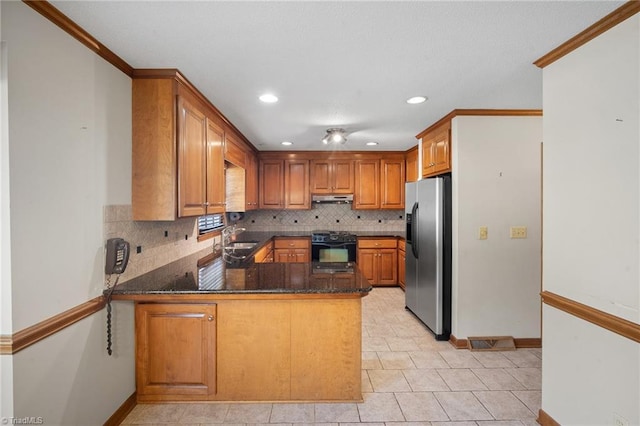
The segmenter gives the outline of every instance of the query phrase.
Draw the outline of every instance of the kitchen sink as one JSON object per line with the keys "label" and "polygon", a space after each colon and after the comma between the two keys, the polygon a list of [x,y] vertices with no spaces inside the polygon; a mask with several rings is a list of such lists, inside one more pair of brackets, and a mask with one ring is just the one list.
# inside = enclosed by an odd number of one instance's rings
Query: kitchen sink
{"label": "kitchen sink", "polygon": [[226,251],[227,250],[231,250],[235,251],[240,250],[245,250],[252,249],[259,243],[255,242],[232,242],[225,246]]}

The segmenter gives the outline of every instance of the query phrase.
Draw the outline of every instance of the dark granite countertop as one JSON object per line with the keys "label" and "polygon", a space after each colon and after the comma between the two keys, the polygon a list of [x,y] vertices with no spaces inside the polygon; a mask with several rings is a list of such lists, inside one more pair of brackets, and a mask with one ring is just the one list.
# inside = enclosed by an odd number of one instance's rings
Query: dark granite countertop
{"label": "dark granite countertop", "polygon": [[368,293],[372,287],[355,264],[334,264],[334,271],[326,271],[327,264],[320,264],[316,262],[302,263],[254,263],[249,261],[229,266],[220,256],[204,264],[202,259],[211,254],[212,250],[208,249],[183,258],[120,284],[113,291],[113,295],[132,295],[209,294],[298,294],[321,293],[333,294],[346,293]]}
{"label": "dark granite countertop", "polygon": [[[337,265],[333,273],[326,270],[327,265],[322,265],[317,262],[301,263],[253,263],[253,256],[264,244],[274,237],[310,237],[311,233],[298,231],[276,232],[244,231],[236,235],[236,242],[256,242],[255,247],[244,261],[240,260],[231,263],[225,262],[221,256],[207,262],[206,257],[211,257],[212,249],[204,250],[178,260],[120,284],[113,291],[113,295],[172,294],[223,294],[262,293],[266,294],[309,293],[367,293],[372,287],[354,263],[349,272],[339,272],[344,265]],[[404,238],[404,232],[384,231],[353,232],[359,237],[393,237]]]}

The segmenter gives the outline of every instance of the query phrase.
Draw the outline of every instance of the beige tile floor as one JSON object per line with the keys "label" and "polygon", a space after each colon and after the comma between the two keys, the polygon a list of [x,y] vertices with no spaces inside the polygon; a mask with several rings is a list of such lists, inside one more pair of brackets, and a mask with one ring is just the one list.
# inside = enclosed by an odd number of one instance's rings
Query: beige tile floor
{"label": "beige tile floor", "polygon": [[363,301],[363,364],[362,384],[364,403],[270,404],[199,403],[195,404],[141,404],[135,407],[122,424],[195,425],[226,424],[241,425],[268,424],[272,426],[314,424],[341,426],[390,426],[399,425],[464,426],[525,426],[537,425],[535,419],[541,403],[541,349],[495,352],[473,352],[455,349],[447,342],[437,342],[421,323],[404,309],[404,293],[398,288],[375,288]]}

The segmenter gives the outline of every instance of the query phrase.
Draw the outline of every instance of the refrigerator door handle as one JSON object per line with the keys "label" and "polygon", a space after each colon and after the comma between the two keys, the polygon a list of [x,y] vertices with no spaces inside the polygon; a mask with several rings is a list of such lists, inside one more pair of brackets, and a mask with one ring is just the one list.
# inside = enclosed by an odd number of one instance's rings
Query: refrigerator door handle
{"label": "refrigerator door handle", "polygon": [[415,202],[412,208],[412,223],[411,230],[412,228],[411,234],[412,232],[411,239],[412,243],[411,245],[413,254],[416,259],[420,258],[419,257],[418,242],[418,229],[417,231],[419,221],[418,220],[418,208],[419,210],[418,202]]}

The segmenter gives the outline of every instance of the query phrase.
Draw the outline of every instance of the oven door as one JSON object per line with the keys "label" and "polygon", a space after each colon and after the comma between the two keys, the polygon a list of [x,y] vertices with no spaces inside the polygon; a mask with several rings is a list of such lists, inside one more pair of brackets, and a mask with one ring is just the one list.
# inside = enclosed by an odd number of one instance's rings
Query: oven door
{"label": "oven door", "polygon": [[312,261],[321,262],[356,262],[356,242],[348,242],[340,243],[332,242],[330,243],[312,243]]}

